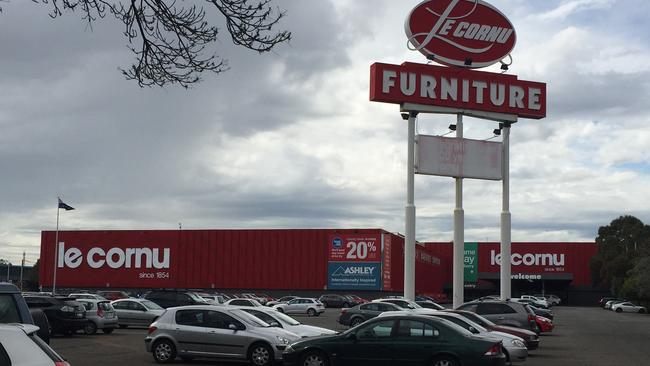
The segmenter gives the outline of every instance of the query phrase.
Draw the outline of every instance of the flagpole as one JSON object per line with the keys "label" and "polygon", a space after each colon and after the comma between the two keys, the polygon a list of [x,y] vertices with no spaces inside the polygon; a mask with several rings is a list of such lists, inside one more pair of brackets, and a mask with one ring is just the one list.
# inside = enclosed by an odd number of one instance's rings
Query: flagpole
{"label": "flagpole", "polygon": [[59,225],[59,215],[60,207],[59,202],[60,198],[58,196],[57,198],[57,214],[56,229],[55,240],[54,267],[53,278],[52,291],[52,295],[55,295],[56,287],[56,282],[57,266],[58,262],[57,257],[58,251],[58,247]]}

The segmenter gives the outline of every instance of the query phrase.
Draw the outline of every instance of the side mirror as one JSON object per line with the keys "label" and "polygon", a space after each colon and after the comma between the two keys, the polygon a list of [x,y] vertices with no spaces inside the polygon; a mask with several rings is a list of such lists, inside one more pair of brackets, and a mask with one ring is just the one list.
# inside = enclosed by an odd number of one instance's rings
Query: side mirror
{"label": "side mirror", "polygon": [[239,330],[239,327],[236,327],[238,326],[232,323],[231,323],[228,325],[228,329],[235,331]]}
{"label": "side mirror", "polygon": [[468,330],[472,333],[474,334],[478,334],[480,332],[472,326],[470,326]]}

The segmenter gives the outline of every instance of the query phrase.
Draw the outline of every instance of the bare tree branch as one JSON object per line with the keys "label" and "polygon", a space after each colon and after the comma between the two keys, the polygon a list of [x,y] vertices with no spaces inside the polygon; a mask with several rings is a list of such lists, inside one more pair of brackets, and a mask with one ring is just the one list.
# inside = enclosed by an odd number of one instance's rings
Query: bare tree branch
{"label": "bare tree branch", "polygon": [[208,21],[206,11],[201,4],[207,4],[211,8],[215,8],[224,16],[226,27],[232,38],[234,44],[262,53],[272,50],[277,44],[289,41],[292,33],[285,31],[274,32],[273,29],[284,16],[285,12],[271,6],[271,0],[31,0],[35,2],[50,5],[50,17],[55,18],[61,16],[66,12],[80,12],[82,18],[92,28],[93,23],[109,15],[113,16],[125,25],[124,34],[128,42],[128,47],[136,57],[135,62],[127,68],[120,70],[127,79],[136,80],[141,87],[147,86],[177,84],[186,87],[201,80],[200,75],[206,71],[220,73],[228,69],[227,61],[209,50],[216,43],[219,29]]}

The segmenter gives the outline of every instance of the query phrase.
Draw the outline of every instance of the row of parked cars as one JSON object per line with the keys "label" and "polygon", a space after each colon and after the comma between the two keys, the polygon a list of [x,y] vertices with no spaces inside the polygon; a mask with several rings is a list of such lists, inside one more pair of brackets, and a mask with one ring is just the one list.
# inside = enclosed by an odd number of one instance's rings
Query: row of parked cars
{"label": "row of parked cars", "polygon": [[[369,301],[363,298],[327,294],[318,299],[292,296],[278,299],[266,299],[265,306],[258,299],[240,294],[234,299],[218,299],[219,294],[207,294],[178,290],[155,290],[143,295],[143,298],[127,298],[110,301],[96,294],[78,293],[65,298],[43,294],[24,294],[32,309],[38,307],[45,314],[48,307],[37,305],[45,300],[50,304],[59,304],[51,319],[64,319],[78,325],[89,335],[98,331],[110,334],[116,327],[143,326],[149,328],[144,344],[156,362],[167,363],[179,358],[185,360],[208,357],[247,360],[257,366],[265,366],[283,358],[285,365],[309,365],[345,364],[381,363],[398,355],[403,363],[424,359],[431,360],[433,365],[497,365],[526,360],[527,350],[539,347],[538,333],[543,331],[528,305],[513,301],[502,302],[491,299],[483,299],[465,304],[457,310],[447,310],[429,298],[419,297],[414,301],[396,297]],[[328,329],[305,325],[286,314],[320,315],[327,307],[342,307],[339,322],[350,326],[350,330],[340,333]],[[55,324],[47,328],[66,335],[71,332]],[[410,352],[396,352],[407,347]],[[59,316],[58,311],[65,312],[65,316]],[[22,331],[26,334],[36,328]]]}
{"label": "row of parked cars", "polygon": [[619,313],[624,312],[630,312],[643,314],[647,314],[647,308],[643,306],[637,305],[627,300],[618,298],[610,297],[603,297],[599,302],[600,306],[605,309],[614,311]]}

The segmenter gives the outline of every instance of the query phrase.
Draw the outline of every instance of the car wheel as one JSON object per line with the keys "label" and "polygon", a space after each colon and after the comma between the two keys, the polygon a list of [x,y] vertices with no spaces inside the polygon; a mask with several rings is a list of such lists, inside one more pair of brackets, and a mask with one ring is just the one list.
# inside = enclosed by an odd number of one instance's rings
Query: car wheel
{"label": "car wheel", "polygon": [[621,313],[622,312],[622,308],[618,308],[615,310],[617,313]]}
{"label": "car wheel", "polygon": [[320,352],[314,351],[310,351],[302,357],[301,361],[300,366],[328,366],[329,362],[326,356]]}
{"label": "car wheel", "polygon": [[171,341],[167,340],[160,340],[155,343],[152,352],[154,360],[158,363],[170,363],[175,359],[176,355],[176,350],[174,345]]}
{"label": "car wheel", "polygon": [[96,333],[97,331],[97,326],[94,322],[90,321],[88,321],[84,326],[84,333],[87,335],[92,335]]}
{"label": "car wheel", "polygon": [[357,318],[352,319],[351,323],[351,327],[354,327],[364,322],[362,318],[357,317]]}
{"label": "car wheel", "polygon": [[315,316],[316,314],[316,313],[315,309],[311,308],[307,310],[307,315],[311,317]]}
{"label": "car wheel", "polygon": [[119,324],[119,328],[122,329],[124,329],[128,327],[128,325],[124,324]]}
{"label": "car wheel", "polygon": [[267,366],[272,364],[274,360],[274,354],[271,348],[267,345],[263,343],[257,343],[250,348],[248,357],[251,364],[257,366]]}
{"label": "car wheel", "polygon": [[111,334],[114,330],[116,328],[104,328],[102,329],[103,333],[107,334]]}
{"label": "car wheel", "polygon": [[646,309],[641,308],[640,310],[639,308],[639,313],[642,314],[646,313]]}
{"label": "car wheel", "polygon": [[458,366],[458,363],[454,357],[445,355],[443,355],[434,358],[431,364],[433,366]]}

